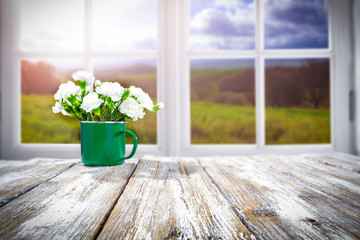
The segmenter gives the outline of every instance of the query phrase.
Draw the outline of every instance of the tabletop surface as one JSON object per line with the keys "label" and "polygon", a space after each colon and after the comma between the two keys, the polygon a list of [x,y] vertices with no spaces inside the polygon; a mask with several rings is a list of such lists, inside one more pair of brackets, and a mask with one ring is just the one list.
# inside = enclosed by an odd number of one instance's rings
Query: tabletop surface
{"label": "tabletop surface", "polygon": [[139,160],[133,159],[119,166],[103,167],[86,166],[78,160],[34,159],[27,161],[0,161],[0,239],[360,239],[360,157],[338,153],[329,154],[265,155],[246,157],[171,158],[151,156],[146,156]]}

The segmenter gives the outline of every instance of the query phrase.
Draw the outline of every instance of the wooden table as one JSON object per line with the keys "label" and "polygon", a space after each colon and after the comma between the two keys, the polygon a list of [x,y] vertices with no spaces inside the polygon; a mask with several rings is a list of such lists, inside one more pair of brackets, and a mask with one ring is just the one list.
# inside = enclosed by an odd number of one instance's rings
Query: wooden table
{"label": "wooden table", "polygon": [[78,160],[33,159],[28,161],[0,161],[0,239],[220,239],[360,239],[360,157],[337,153],[329,154],[267,155],[247,157],[177,158],[146,156],[139,160],[133,159],[122,165],[110,167],[97,167],[85,166]]}

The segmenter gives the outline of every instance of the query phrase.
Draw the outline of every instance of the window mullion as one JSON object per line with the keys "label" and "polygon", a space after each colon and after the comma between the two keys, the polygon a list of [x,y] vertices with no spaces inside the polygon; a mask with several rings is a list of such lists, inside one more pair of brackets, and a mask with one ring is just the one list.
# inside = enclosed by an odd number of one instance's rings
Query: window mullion
{"label": "window mullion", "polygon": [[255,0],[256,12],[256,21],[255,25],[256,33],[256,45],[255,43],[256,48],[255,69],[255,88],[256,104],[255,102],[256,110],[256,144],[258,149],[262,149],[265,145],[265,97],[264,60],[263,52],[264,46],[264,11],[263,7],[264,5],[262,0]]}
{"label": "window mullion", "polygon": [[92,26],[92,0],[85,0],[84,5],[85,6],[84,11],[84,15],[85,19],[84,24],[85,31],[84,32],[84,56],[83,54],[84,60],[84,64],[85,68],[89,71],[93,71],[93,62],[91,58],[90,60],[90,55],[92,43],[92,36],[91,32]]}
{"label": "window mullion", "polygon": [[166,104],[160,116],[161,125],[159,126],[164,130],[160,134],[161,138],[167,140],[162,142],[166,155],[175,156],[180,154],[181,136],[183,133],[183,126],[181,123],[182,118],[184,115],[181,110],[184,103],[180,100],[183,100],[183,84],[181,75],[181,71],[179,71],[179,66],[182,61],[180,59],[181,28],[179,17],[182,7],[182,1],[176,0],[175,1],[159,0],[159,4],[161,8],[160,16],[162,19],[158,21],[160,22],[159,59],[160,70],[159,75],[161,78],[159,88],[163,90],[162,96],[165,103]]}

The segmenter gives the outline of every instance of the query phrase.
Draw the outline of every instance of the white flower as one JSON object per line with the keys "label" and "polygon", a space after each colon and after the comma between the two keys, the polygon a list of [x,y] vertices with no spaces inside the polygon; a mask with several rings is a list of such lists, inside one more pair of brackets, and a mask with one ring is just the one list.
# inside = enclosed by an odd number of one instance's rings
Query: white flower
{"label": "white flower", "polygon": [[65,111],[63,106],[58,102],[55,103],[55,106],[52,107],[53,112],[56,113],[60,113],[60,111],[63,115],[72,116],[69,114]]}
{"label": "white flower", "polygon": [[144,92],[141,88],[132,86],[130,86],[130,94],[133,96],[135,96],[138,102],[143,105],[143,107],[151,111],[151,109],[152,111],[154,106],[153,102],[148,94]]}
{"label": "white flower", "polygon": [[91,112],[94,109],[98,108],[104,101],[104,100],[98,98],[98,97],[97,93],[90,93],[83,98],[83,102],[80,107],[87,112]]}
{"label": "white flower", "polygon": [[112,101],[116,102],[120,100],[123,94],[124,90],[124,89],[120,84],[116,82],[112,83],[108,82],[104,82],[98,87],[95,88],[96,92],[105,96],[109,96],[110,97]]}
{"label": "white flower", "polygon": [[95,84],[94,82],[95,88],[100,86],[101,85],[101,81],[99,79],[95,80]]}
{"label": "white flower", "polygon": [[72,76],[73,80],[78,81],[86,80],[84,81],[86,81],[86,85],[88,86],[93,84],[95,80],[95,78],[92,73],[91,73],[84,71],[78,71],[72,74]]}
{"label": "white flower", "polygon": [[93,90],[93,86],[91,85],[87,86],[86,87],[86,91],[90,93],[91,93],[95,92]]}
{"label": "white flower", "polygon": [[137,121],[139,117],[141,119],[144,117],[145,113],[144,111],[143,113],[143,106],[137,102],[134,98],[130,97],[125,100],[122,103],[119,108],[121,113],[125,114],[129,117],[133,119],[133,121]]}
{"label": "white flower", "polygon": [[160,102],[162,103],[159,103],[158,102],[157,107],[159,110],[163,108],[164,107],[164,103]]}
{"label": "white flower", "polygon": [[69,105],[71,103],[65,99],[68,97],[70,97],[71,94],[75,96],[77,95],[78,97],[81,92],[82,92],[80,87],[75,85],[72,81],[67,81],[69,82],[60,85],[58,91],[55,93],[54,98],[56,100],[62,102],[66,101]]}

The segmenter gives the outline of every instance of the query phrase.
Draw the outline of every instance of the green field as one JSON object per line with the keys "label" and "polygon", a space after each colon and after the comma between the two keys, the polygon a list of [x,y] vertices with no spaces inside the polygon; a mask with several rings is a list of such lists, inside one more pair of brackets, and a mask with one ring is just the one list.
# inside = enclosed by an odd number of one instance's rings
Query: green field
{"label": "green field", "polygon": [[[223,144],[250,144],[255,143],[255,107],[227,105],[202,102],[192,102],[191,107],[191,131],[192,135],[191,142],[194,144],[218,143]],[[302,109],[290,108],[266,108],[266,144],[296,144],[319,143],[330,143],[330,110],[324,110]]]}
{"label": "green field", "polygon": [[191,102],[191,142],[195,144],[233,143],[251,144],[255,142],[255,107],[243,107],[230,105],[209,103],[205,102]]}
{"label": "green field", "polygon": [[[22,113],[21,118],[21,143],[80,143],[80,122],[75,118],[67,116],[63,116],[62,114],[54,114],[52,111],[52,107],[55,103],[52,95],[24,95],[23,93],[21,101],[21,109]],[[129,121],[126,128],[132,130],[136,133],[141,144],[156,144],[157,140],[156,135],[156,113],[148,113],[144,118],[135,122]],[[132,142],[131,137],[127,136],[130,143]]]}
{"label": "green field", "polygon": [[[255,108],[248,106],[238,106],[226,104],[220,104],[201,102],[191,102],[191,132],[192,136],[191,141],[194,144],[214,144],[218,143],[231,144],[251,144],[255,143]],[[286,108],[266,108],[266,144],[273,144],[330,143],[330,110],[321,110]],[[53,95],[22,95],[21,138],[22,143],[80,143],[80,125],[77,119],[53,113],[51,108],[54,104]],[[157,142],[156,131],[156,113],[148,113],[144,118],[135,122],[130,121],[127,125],[127,129],[133,130],[138,136],[140,144],[154,144]]]}
{"label": "green field", "polygon": [[265,124],[266,134],[266,144],[323,144],[331,142],[330,123],[330,109],[307,109],[285,108],[266,108],[265,115],[266,120]]}

